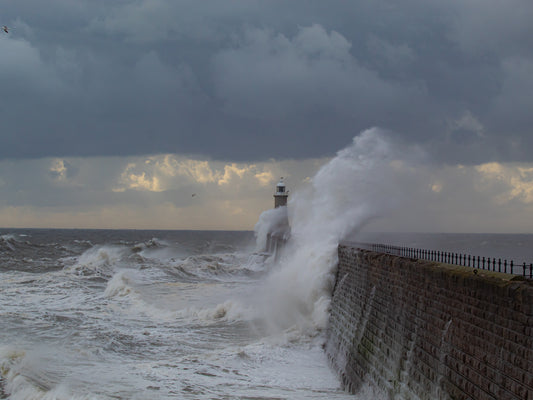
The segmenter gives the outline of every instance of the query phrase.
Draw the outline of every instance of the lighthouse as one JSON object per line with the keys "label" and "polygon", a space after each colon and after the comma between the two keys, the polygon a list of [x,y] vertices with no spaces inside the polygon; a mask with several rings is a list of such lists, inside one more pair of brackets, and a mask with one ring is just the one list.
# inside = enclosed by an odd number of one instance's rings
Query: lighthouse
{"label": "lighthouse", "polygon": [[274,200],[275,200],[274,204],[276,208],[287,205],[288,193],[288,191],[286,191],[286,187],[284,181],[282,176],[276,186],[276,191],[274,195]]}
{"label": "lighthouse", "polygon": [[288,193],[282,176],[277,184],[274,195],[274,205],[276,210],[270,210],[269,217],[270,219],[267,228],[266,241],[264,249],[267,254],[274,255],[274,260],[278,260],[280,256],[280,251],[289,238],[290,234],[290,229],[287,205]]}

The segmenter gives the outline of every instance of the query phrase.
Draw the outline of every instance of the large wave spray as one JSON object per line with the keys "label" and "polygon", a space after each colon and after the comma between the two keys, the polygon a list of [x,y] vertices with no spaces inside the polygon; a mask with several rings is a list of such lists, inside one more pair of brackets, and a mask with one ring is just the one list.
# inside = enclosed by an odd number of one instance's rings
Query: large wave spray
{"label": "large wave spray", "polygon": [[350,146],[342,150],[313,177],[309,186],[293,195],[288,207],[292,230],[290,242],[279,265],[269,278],[262,303],[267,320],[277,327],[284,329],[295,326],[306,332],[315,332],[326,326],[337,258],[336,251],[339,241],[356,232],[372,219],[381,216],[402,203],[411,184],[413,168],[421,155],[419,150],[395,144],[387,134],[374,127],[356,136]]}

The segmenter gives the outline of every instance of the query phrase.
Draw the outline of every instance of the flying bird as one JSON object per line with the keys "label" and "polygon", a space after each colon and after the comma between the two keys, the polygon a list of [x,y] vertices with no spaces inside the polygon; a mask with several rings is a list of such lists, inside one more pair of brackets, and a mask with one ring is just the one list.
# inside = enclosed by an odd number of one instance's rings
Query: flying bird
{"label": "flying bird", "polygon": [[196,195],[196,193],[194,193],[190,196],[193,197],[197,196]]}
{"label": "flying bird", "polygon": [[2,28],[5,33],[9,33],[8,27],[4,25]]}

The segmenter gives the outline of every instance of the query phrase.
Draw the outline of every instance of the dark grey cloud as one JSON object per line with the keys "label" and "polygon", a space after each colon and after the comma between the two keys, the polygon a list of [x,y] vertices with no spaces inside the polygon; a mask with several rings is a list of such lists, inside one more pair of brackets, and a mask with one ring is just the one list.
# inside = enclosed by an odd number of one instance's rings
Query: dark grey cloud
{"label": "dark grey cloud", "polygon": [[0,23],[12,26],[11,34],[0,36],[0,119],[0,158],[21,158],[129,155],[168,153],[203,155],[215,159],[251,160],[275,158],[300,158],[330,155],[350,142],[352,136],[373,125],[394,131],[401,141],[421,144],[439,161],[473,163],[488,161],[531,161],[533,144],[532,126],[533,20],[533,4],[530,0],[491,1],[457,0],[436,3],[419,0],[391,1],[271,1],[247,0],[227,2],[182,0],[48,1],[26,0],[2,6]]}

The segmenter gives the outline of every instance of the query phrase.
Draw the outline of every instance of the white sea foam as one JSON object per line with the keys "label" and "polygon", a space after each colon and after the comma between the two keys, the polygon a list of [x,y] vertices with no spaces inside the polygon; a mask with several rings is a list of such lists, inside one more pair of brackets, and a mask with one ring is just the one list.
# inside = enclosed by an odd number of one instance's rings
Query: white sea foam
{"label": "white sea foam", "polygon": [[[355,137],[351,145],[337,153],[336,157],[322,167],[313,178],[309,186],[293,195],[288,207],[291,224],[291,239],[278,266],[269,277],[262,298],[262,311],[272,326],[284,329],[296,325],[303,332],[307,333],[322,329],[326,326],[337,257],[336,249],[340,240],[362,228],[367,222],[386,213],[401,204],[411,176],[411,168],[420,156],[418,149],[408,149],[393,143],[386,133],[374,128],[366,131]],[[262,232],[268,221],[260,221],[256,231]],[[269,215],[274,219],[280,215],[272,212],[264,215],[265,220]]]}
{"label": "white sea foam", "polygon": [[33,350],[29,352],[11,347],[5,346],[0,348],[0,383],[3,383],[3,390],[9,394],[9,400],[94,400],[102,398],[92,394],[82,394],[73,392],[65,383],[59,382],[51,376],[47,365],[39,353],[39,351]]}
{"label": "white sea foam", "polygon": [[80,256],[75,264],[66,268],[67,271],[71,271],[81,275],[97,276],[110,277],[113,273],[115,267],[129,250],[119,246],[107,246],[96,246],[89,249]]}
{"label": "white sea foam", "polygon": [[110,298],[117,296],[125,296],[133,292],[132,281],[127,272],[128,271],[119,271],[108,281],[104,294],[105,297]]}

